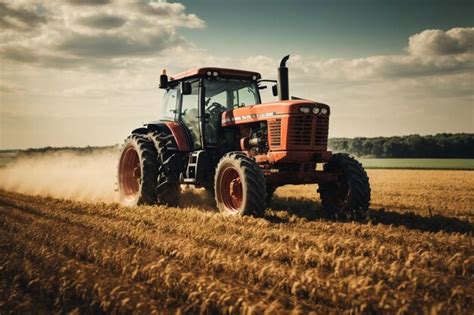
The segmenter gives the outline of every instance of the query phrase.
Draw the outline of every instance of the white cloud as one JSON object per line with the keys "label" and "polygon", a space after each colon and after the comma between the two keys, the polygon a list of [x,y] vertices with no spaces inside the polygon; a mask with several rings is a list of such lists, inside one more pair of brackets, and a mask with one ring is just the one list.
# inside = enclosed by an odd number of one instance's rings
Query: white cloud
{"label": "white cloud", "polygon": [[176,32],[176,28],[203,28],[206,24],[195,15],[186,13],[183,5],[178,3],[150,2],[143,0],[129,1],[125,0],[103,1],[53,1],[39,3],[33,0],[25,1],[9,1],[1,4],[0,25],[2,31],[0,35],[0,54],[4,60],[11,62],[30,63],[46,67],[66,67],[89,66],[93,68],[99,64],[103,67],[115,67],[123,62],[122,58],[150,57],[159,56],[168,51],[191,45]]}
{"label": "white cloud", "polygon": [[436,30],[430,29],[414,35],[409,38],[409,45],[407,49],[410,54],[418,56],[443,56],[448,55],[471,54],[474,52],[474,28],[454,28],[446,32],[441,30]]}
{"label": "white cloud", "polygon": [[[427,30],[409,37],[409,42],[404,54],[371,56],[352,59],[333,58],[329,59],[318,59],[306,56],[295,55],[290,58],[291,72],[294,78],[301,83],[316,79],[334,81],[359,81],[395,80],[399,79],[447,75],[459,73],[471,73],[474,68],[474,28],[455,28],[446,32],[439,30]],[[264,73],[271,73],[278,64],[278,60],[263,56],[247,57],[242,63],[246,68],[257,69]]]}

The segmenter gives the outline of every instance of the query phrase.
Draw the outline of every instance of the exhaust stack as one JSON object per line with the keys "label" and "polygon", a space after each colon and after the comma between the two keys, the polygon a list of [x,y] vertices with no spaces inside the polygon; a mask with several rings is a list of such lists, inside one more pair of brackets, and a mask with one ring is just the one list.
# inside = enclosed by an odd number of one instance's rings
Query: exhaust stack
{"label": "exhaust stack", "polygon": [[281,100],[289,100],[289,85],[288,68],[286,67],[286,63],[290,56],[288,55],[284,57],[283,57],[280,63],[280,67],[278,69],[278,80],[279,88],[278,86],[279,98]]}

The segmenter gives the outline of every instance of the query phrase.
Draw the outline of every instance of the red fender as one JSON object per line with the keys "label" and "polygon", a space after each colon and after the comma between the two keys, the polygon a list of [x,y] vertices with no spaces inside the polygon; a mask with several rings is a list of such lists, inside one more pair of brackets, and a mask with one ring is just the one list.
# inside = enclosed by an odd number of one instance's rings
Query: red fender
{"label": "red fender", "polygon": [[188,143],[186,134],[181,124],[177,122],[165,122],[166,126],[168,127],[172,134],[175,139],[177,146],[180,151],[190,151],[189,143]]}

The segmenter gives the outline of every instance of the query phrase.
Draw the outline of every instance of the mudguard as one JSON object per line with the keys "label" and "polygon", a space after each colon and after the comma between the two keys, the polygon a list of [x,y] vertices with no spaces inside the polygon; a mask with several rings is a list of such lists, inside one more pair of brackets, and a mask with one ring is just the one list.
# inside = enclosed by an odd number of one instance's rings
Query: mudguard
{"label": "mudguard", "polygon": [[187,152],[191,150],[191,145],[190,137],[187,132],[185,128],[182,124],[178,122],[168,121],[155,121],[144,124],[144,127],[137,128],[132,131],[132,133],[143,134],[147,134],[155,132],[164,133],[165,135],[172,134],[174,141],[169,149]]}

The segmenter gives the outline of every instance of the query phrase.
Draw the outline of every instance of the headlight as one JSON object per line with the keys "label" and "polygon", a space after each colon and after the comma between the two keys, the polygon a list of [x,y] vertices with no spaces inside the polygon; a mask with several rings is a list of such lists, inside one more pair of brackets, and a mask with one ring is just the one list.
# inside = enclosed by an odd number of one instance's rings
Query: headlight
{"label": "headlight", "polygon": [[214,77],[217,77],[218,76],[218,72],[214,71],[213,74]]}
{"label": "headlight", "polygon": [[321,111],[322,114],[324,115],[328,114],[328,109],[326,108],[322,108]]}
{"label": "headlight", "polygon": [[312,110],[312,112],[316,115],[320,112],[320,108],[318,107],[314,107]]}
{"label": "headlight", "polygon": [[311,111],[309,107],[301,107],[299,108],[300,112],[307,114],[311,112],[309,111]]}
{"label": "headlight", "polygon": [[209,76],[213,75],[212,74],[212,72],[211,71],[207,71],[206,75],[207,74]]}

